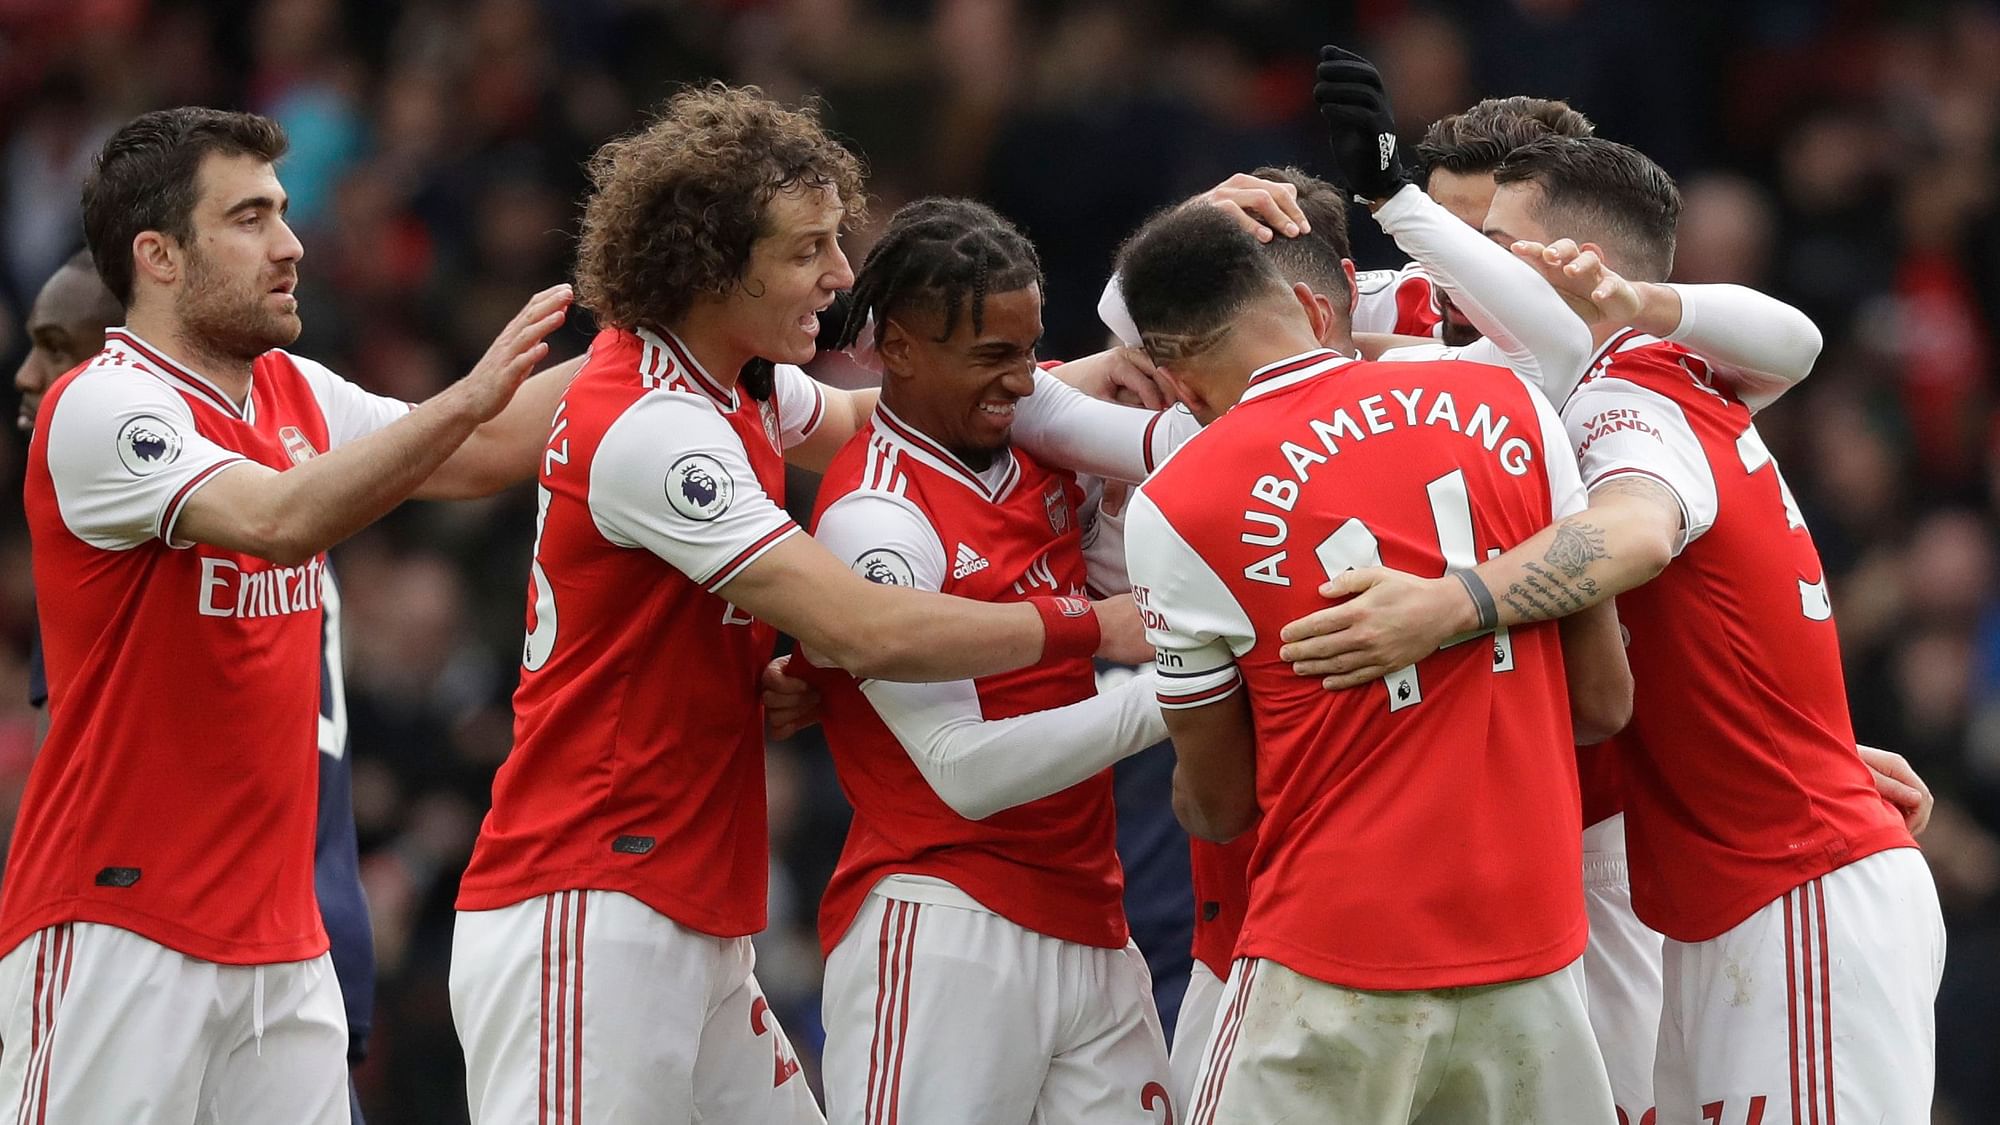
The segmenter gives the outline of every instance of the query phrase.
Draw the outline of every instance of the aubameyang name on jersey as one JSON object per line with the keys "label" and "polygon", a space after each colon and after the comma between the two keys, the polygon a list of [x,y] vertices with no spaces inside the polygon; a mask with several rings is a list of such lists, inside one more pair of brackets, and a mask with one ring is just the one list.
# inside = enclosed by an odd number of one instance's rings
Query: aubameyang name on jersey
{"label": "aubameyang name on jersey", "polygon": [[201,615],[218,617],[257,618],[317,610],[321,606],[323,559],[317,558],[297,566],[246,570],[230,559],[202,557],[198,606]]}
{"label": "aubameyang name on jersey", "polygon": [[1507,433],[1513,426],[1510,416],[1496,413],[1490,403],[1479,402],[1464,416],[1451,392],[1415,388],[1366,397],[1353,404],[1353,413],[1345,406],[1335,409],[1329,418],[1306,418],[1303,423],[1309,433],[1279,441],[1276,451],[1288,467],[1287,473],[1259,475],[1251,487],[1250,506],[1245,509],[1241,542],[1256,548],[1278,548],[1244,569],[1245,579],[1281,586],[1292,584],[1281,568],[1287,557],[1290,528],[1287,520],[1315,466],[1329,463],[1348,444],[1400,428],[1443,427],[1479,442],[1510,476],[1526,475],[1534,461],[1534,446],[1524,437]]}

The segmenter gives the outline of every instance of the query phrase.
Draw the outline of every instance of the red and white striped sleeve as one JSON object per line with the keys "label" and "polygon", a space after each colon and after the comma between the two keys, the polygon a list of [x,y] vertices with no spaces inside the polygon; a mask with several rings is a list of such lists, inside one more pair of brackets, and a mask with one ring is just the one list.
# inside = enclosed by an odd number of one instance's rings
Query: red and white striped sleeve
{"label": "red and white striped sleeve", "polygon": [[606,431],[590,465],[589,508],[597,528],[612,544],[651,551],[711,591],[719,589],[774,546],[802,529],[764,492],[738,436],[707,399],[689,392],[666,391],[645,395],[632,404]]}
{"label": "red and white striped sleeve", "polygon": [[69,532],[92,547],[125,551],[157,537],[178,550],[193,544],[173,539],[174,528],[189,499],[223,470],[247,460],[241,453],[222,447],[201,434],[185,398],[159,380],[139,369],[103,361],[74,378],[46,413],[46,452],[58,509]]}
{"label": "red and white striped sleeve", "polygon": [[1228,697],[1242,685],[1236,659],[1256,642],[1255,628],[1220,576],[1178,532],[1143,487],[1133,496],[1126,513],[1127,566],[1148,638],[1155,647],[1158,703],[1165,709],[1188,709],[1207,705]]}

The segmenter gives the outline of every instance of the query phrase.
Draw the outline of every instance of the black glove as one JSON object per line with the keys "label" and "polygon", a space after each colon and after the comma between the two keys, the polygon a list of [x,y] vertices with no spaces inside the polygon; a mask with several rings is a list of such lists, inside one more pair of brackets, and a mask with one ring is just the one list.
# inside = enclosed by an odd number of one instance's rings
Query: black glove
{"label": "black glove", "polygon": [[1360,203],[1386,200],[1411,181],[1398,156],[1393,111],[1381,77],[1374,65],[1352,52],[1330,45],[1321,49],[1314,95],[1316,105],[1329,126],[1329,137],[1338,177]]}

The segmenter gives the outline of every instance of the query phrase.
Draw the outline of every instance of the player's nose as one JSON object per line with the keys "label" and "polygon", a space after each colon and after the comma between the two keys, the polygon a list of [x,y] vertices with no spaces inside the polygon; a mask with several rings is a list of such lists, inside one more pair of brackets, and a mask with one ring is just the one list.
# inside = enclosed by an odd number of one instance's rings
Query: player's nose
{"label": "player's nose", "polygon": [[822,283],[825,288],[833,290],[846,290],[852,288],[855,280],[855,274],[849,261],[843,250],[836,243],[833,253],[833,257],[827,276],[822,279]]}

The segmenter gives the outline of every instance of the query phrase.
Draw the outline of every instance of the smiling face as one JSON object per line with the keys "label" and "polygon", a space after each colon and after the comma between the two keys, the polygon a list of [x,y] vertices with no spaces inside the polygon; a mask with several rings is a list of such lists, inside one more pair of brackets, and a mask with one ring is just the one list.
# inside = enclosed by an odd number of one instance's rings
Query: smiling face
{"label": "smiling face", "polygon": [[271,164],[256,157],[210,154],[204,158],[198,178],[199,192],[192,217],[193,239],[179,250],[181,273],[173,287],[174,311],[186,338],[216,355],[244,361],[295,341],[302,328],[295,291],[303,248],[283,218],[288,200]]}
{"label": "smiling face", "polygon": [[767,207],[763,234],[754,242],[741,284],[722,299],[717,322],[725,326],[733,349],[780,363],[802,364],[814,358],[819,328],[817,314],[831,303],[836,293],[853,285],[854,273],[837,240],[847,212],[839,195],[831,189],[797,188],[776,194]]}
{"label": "smiling face", "polygon": [[1042,334],[1042,299],[1038,284],[985,296],[982,323],[976,332],[970,308],[961,308],[949,335],[940,341],[945,318],[941,308],[906,308],[893,315],[884,331],[880,348],[887,374],[883,393],[890,410],[977,469],[983,469],[1008,442],[1017,402],[1034,392],[1035,350]]}

